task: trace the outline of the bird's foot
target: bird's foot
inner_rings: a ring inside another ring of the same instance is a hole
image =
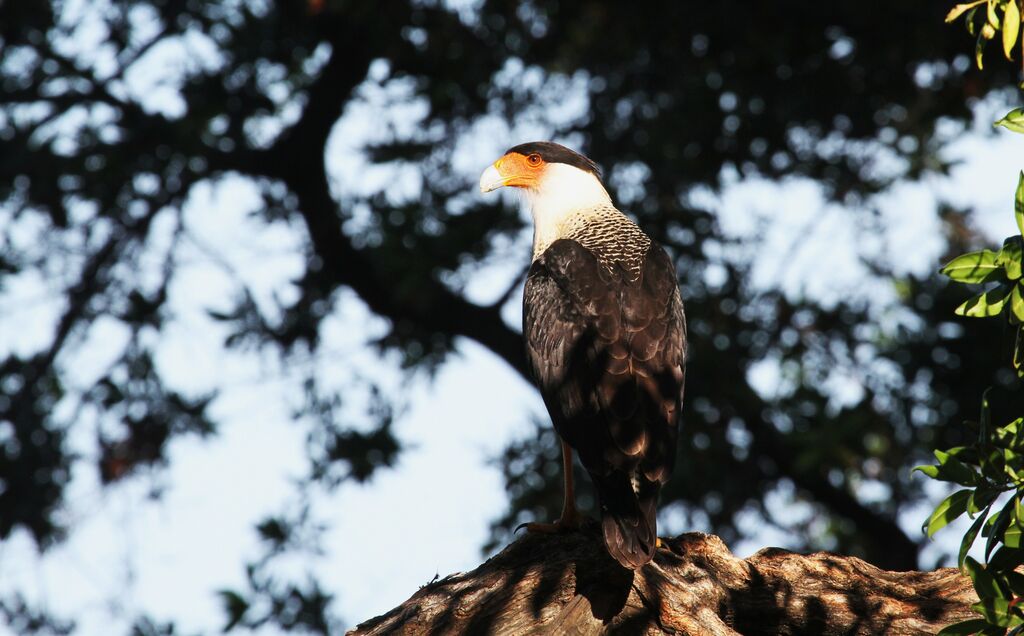
[[[544,523],[536,522],[519,524],[514,532],[524,529],[529,533],[556,534],[566,533],[578,530],[581,527],[584,517],[576,511],[572,511],[569,513],[563,512],[562,516],[556,521],[552,523]]]

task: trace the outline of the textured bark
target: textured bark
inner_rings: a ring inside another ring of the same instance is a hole
[[[929,572],[894,572],[881,570],[857,558],[824,553],[801,555],[769,547],[744,560],[734,556],[717,536],[691,532],[663,542],[653,562],[633,573],[622,568],[607,555],[593,526],[580,532],[558,536],[533,535],[522,537],[472,572],[455,574],[424,586],[403,604],[356,627],[350,634],[363,636],[397,633],[410,635],[471,634],[688,634],[693,636],[739,634],[935,634],[942,626],[973,616],[969,605],[977,601],[970,580],[951,567]]]

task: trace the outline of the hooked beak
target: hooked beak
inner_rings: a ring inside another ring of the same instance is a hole
[[[505,185],[505,180],[499,172],[495,165],[491,165],[482,173],[479,184],[481,193],[486,193],[492,191]]]

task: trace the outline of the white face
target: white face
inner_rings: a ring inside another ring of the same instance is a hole
[[[564,163],[550,163],[546,168],[534,187],[523,188],[526,199],[531,208],[535,223],[549,223],[575,213],[611,203],[610,196],[594,174]]]
[[[572,224],[583,216],[612,207],[610,197],[598,178],[591,172],[563,163],[547,163],[537,154],[525,156],[511,151],[486,169],[480,178],[480,188],[483,193],[505,186],[511,186],[522,192],[534,221],[534,257],[538,256],[551,243],[561,237]]]

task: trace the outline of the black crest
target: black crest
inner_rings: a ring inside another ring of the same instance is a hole
[[[506,152],[515,152],[523,155],[538,154],[546,163],[560,163],[570,165],[587,172],[594,174],[597,178],[601,179],[600,169],[595,162],[583,155],[557,143],[545,141],[523,143],[511,148]]]

